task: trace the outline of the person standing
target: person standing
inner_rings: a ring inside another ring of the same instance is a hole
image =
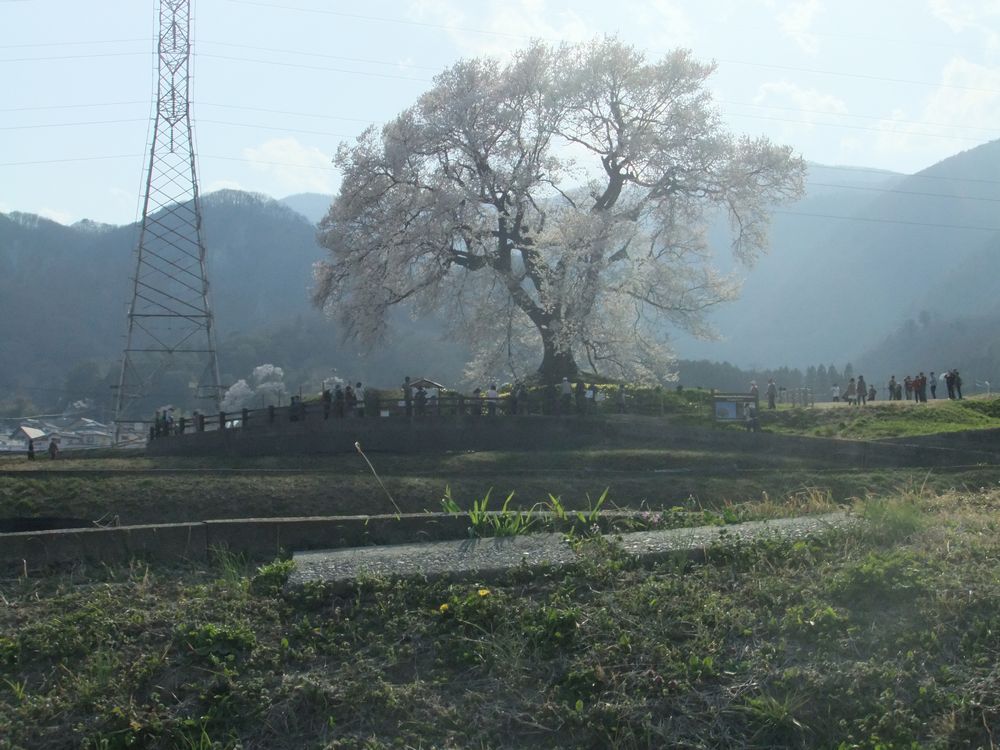
[[[864,379],[863,375],[859,375],[857,381],[857,399],[859,405],[865,405],[866,403],[868,394],[867,385]]]
[[[954,371],[954,386],[957,400],[962,400],[963,397],[961,389],[962,385],[962,380],[958,370],[956,368]]]
[[[572,386],[569,382],[567,377],[563,376],[561,384],[561,398],[560,402],[561,408],[561,412],[565,414],[569,414],[571,409],[572,401]]]
[[[894,373],[890,378],[888,385],[889,395],[889,400],[892,401],[896,400],[896,396],[897,384]]]
[[[405,410],[405,415],[410,418],[413,414],[413,390],[409,376],[405,376],[404,381],[401,387],[403,395]]]
[[[439,402],[440,391],[438,387],[433,384],[426,389],[427,409],[429,414],[439,415],[440,411]]]
[[[834,383],[831,388],[831,397],[833,402],[840,402],[841,390],[839,384]]]
[[[954,372],[950,370],[944,375],[948,397],[950,399],[955,399],[954,384]]]
[[[936,400],[936,396],[937,380],[933,371],[930,371],[929,378],[929,385],[932,399]]]
[[[328,420],[329,419],[332,403],[332,393],[328,387],[324,387],[321,394],[321,397],[324,420]]]
[[[51,460],[55,460],[58,455],[58,447],[56,442],[54,438],[50,438],[47,450],[49,456]]]
[[[27,449],[27,457],[29,461],[35,461],[35,451],[33,439],[29,438]]]
[[[357,416],[364,417],[365,415],[366,393],[360,381],[356,383],[354,391],[355,397],[357,404]]]
[[[775,410],[776,406],[777,388],[773,378],[770,378],[767,387],[766,392],[768,403],[768,410]]]
[[[577,414],[585,414],[586,402],[586,386],[582,380],[578,380],[575,386],[574,393]]]
[[[851,377],[848,384],[846,392],[846,397],[848,405],[855,405],[857,400],[857,385],[855,379]]]
[[[335,386],[332,398],[333,404],[333,413],[336,418],[343,418],[345,415],[345,395],[342,387],[338,382]]]
[[[621,414],[625,413],[626,409],[626,396],[624,383],[620,383],[617,393],[616,400],[616,404],[617,412]]]
[[[913,389],[913,379],[908,375],[904,377],[903,383],[907,402],[911,400]]]
[[[490,383],[486,393],[487,416],[496,416],[497,410],[497,405],[499,398],[499,393],[495,383]]]

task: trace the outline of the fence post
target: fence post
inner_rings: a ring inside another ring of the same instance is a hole
[[[226,413],[224,411],[220,411],[218,416],[219,422],[218,430],[225,430],[226,417]]]
[[[268,418],[268,423],[273,424],[275,420],[275,406],[272,404],[267,406]]]
[[[249,411],[247,408],[243,408],[241,418],[241,427],[245,428],[247,426],[249,419]]]
[[[204,414],[198,413],[196,416],[196,432],[204,432],[205,424],[205,419]]]

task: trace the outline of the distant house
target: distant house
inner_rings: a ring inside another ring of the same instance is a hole
[[[54,439],[62,450],[111,447],[113,440],[113,432],[108,426],[88,418],[57,418],[47,421],[42,421],[34,419],[22,420],[10,434],[9,438],[11,450],[27,450],[28,440],[34,440],[36,450],[43,450],[50,439]]]
[[[110,447],[113,443],[113,432],[111,428],[94,420],[86,418],[80,418],[60,431],[63,448],[99,448]]]
[[[12,445],[14,450],[27,450],[29,440],[35,441],[35,448],[41,450],[45,447],[43,443],[46,442],[49,435],[41,428],[24,425],[19,425],[9,436],[9,440]]]

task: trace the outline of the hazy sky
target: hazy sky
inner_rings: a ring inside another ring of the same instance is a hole
[[[353,138],[369,122],[384,122],[412,103],[438,72],[461,57],[508,53],[534,38],[576,41],[613,33],[655,55],[677,46],[690,47],[699,59],[715,59],[720,69],[710,83],[721,111],[733,131],[765,135],[792,145],[809,161],[915,172],[951,154],[1000,137],[1000,0],[503,0],[499,2],[456,0],[196,0],[192,96],[202,192],[228,187],[281,196],[299,192],[335,192],[339,178],[329,161],[340,141]],[[0,0],[0,212],[28,211],[69,223],[83,217],[122,224],[137,219],[154,97],[156,0]]]

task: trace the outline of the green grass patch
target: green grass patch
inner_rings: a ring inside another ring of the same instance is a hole
[[[679,558],[642,569],[611,540],[577,539],[578,564],[564,571],[517,571],[497,581],[455,584],[370,578],[348,594],[317,586],[285,592],[290,563],[281,560],[256,568],[221,554],[212,566],[83,568],[55,576],[0,580],[0,748],[147,748],[635,747],[988,747],[1000,723],[1000,680],[995,669],[999,590],[998,489],[934,494],[925,487],[862,505],[870,527],[794,542],[765,541],[711,552],[702,564]]]
[[[877,439],[926,435],[1000,427],[1000,399],[983,399],[978,398],[959,401],[939,400],[921,404],[910,402],[877,402],[861,407],[839,404],[826,405],[822,408],[790,408],[761,412],[762,425],[769,431],[787,434],[858,439]]]

